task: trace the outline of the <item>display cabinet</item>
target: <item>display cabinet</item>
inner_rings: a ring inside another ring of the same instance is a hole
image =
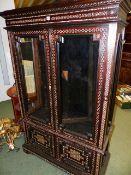
[[[0,15],[6,19],[6,22],[9,39],[15,78],[23,119],[23,124],[25,132],[25,144],[22,146],[25,152],[37,155],[73,174],[78,175],[100,175],[104,174],[105,165],[109,156],[108,149],[111,131],[115,92],[119,71],[121,56],[124,31],[126,24],[126,16],[130,8],[130,4],[128,0],[105,0],[101,1],[95,0],[84,0],[64,1],[64,0],[50,5],[19,9],[1,12]]]
[[[122,84],[126,84],[131,85],[131,77],[130,79],[131,75],[131,13],[129,13],[127,17],[127,20],[128,24],[125,29],[125,42],[123,46],[122,59],[121,64],[120,75],[119,82]]]

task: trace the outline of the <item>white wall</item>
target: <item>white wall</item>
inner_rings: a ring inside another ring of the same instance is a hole
[[[13,73],[11,59],[10,51],[9,46],[7,32],[5,29],[2,28],[6,26],[5,24],[5,20],[1,17],[0,18],[0,29],[2,37],[3,47],[4,48],[0,48],[0,53],[2,50],[3,49],[5,53],[5,57],[7,65],[7,70],[9,71],[7,71],[9,78],[9,83],[10,81],[9,85],[4,85],[4,81],[2,73],[2,68],[0,64],[0,102],[3,101],[8,100],[9,98],[6,94],[7,89],[13,85],[14,83]],[[0,12],[7,10],[13,9],[15,8],[14,4],[14,0],[1,0],[0,3]]]

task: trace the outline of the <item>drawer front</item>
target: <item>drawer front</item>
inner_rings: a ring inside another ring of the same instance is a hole
[[[77,169],[82,172],[81,174],[83,175],[88,174],[92,174],[94,170],[94,166],[96,158],[96,154],[95,152],[88,149],[72,143],[67,142],[69,141],[64,141],[63,139],[59,138],[57,138],[57,157],[59,160],[75,169]]]
[[[43,152],[52,156],[54,156],[54,136],[46,131],[43,131],[42,129],[42,131],[33,127],[29,125],[26,127],[28,128],[27,131],[27,140],[28,144],[32,144],[30,145],[38,150],[39,149],[43,150]]]

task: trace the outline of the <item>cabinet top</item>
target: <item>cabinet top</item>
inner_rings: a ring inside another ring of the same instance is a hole
[[[2,12],[0,12],[0,16],[4,17],[6,19],[6,23],[7,27],[8,28],[12,26],[20,26],[28,24],[29,27],[29,23],[33,23],[33,25],[45,24],[74,22],[73,23],[77,22],[82,22],[86,20],[86,23],[95,22],[112,21],[118,21],[120,20],[124,22],[126,21],[126,14],[130,11],[131,7],[131,0],[59,0],[51,4],[43,5],[39,6],[22,8],[10,10]]]

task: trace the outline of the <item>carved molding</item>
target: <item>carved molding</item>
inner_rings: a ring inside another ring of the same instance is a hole
[[[62,13],[51,14],[45,15],[36,16],[24,17],[17,17],[10,20],[9,18],[6,22],[7,26],[20,26],[24,25],[33,26],[37,24],[41,25],[43,24],[52,23],[56,23],[61,22],[63,23],[68,21],[68,23],[74,21],[83,21],[83,19],[87,21],[102,20],[117,19],[117,11],[118,5],[112,5],[114,6],[106,7],[95,8],[83,10],[78,10],[75,12],[68,12],[68,14],[64,12]]]
[[[29,15],[31,16],[34,15],[40,15],[44,13],[51,13],[67,11],[68,9],[68,11],[73,10],[84,9],[88,9],[96,7],[98,8],[104,6],[106,7],[112,5],[116,4],[118,5],[120,4],[120,0],[100,0],[97,2],[98,1],[94,2],[78,4],[72,3],[72,5],[57,7],[57,6],[54,8],[45,8],[43,7],[45,6],[41,7],[36,8],[38,9],[32,8],[32,10],[30,10],[26,8],[20,9],[16,9],[14,13],[14,10],[13,10],[9,12],[5,11],[6,12],[1,13],[1,16],[5,17],[7,19],[18,17],[21,17]]]
[[[58,23],[63,23],[80,22],[86,22],[88,23],[92,21],[110,20],[116,20],[117,18],[117,11],[118,5],[113,5],[115,6],[106,7],[96,8],[85,10],[78,11],[74,12],[62,13],[51,14],[45,15],[36,16],[24,17],[23,18],[19,17],[10,20],[9,18],[6,22],[7,26],[7,28],[13,26],[11,27],[27,26],[25,25],[31,26],[35,26],[36,24],[38,25]]]

